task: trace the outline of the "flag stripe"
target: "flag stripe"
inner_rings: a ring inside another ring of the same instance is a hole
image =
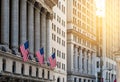
[[[39,63],[39,64],[43,64],[44,62],[44,49],[42,47],[40,50],[36,52],[36,55],[38,59]]]
[[[20,46],[20,50],[22,54],[23,58],[23,61],[27,61],[28,59],[28,41],[24,43],[24,44]],[[26,45],[26,49],[25,47]]]

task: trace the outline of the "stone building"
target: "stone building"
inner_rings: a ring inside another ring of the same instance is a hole
[[[97,68],[102,69],[98,72],[97,77],[97,81],[100,82],[100,80],[102,77],[103,81],[104,82],[114,82],[114,81],[116,78],[116,74],[120,72],[116,70],[117,66],[116,59],[115,61],[115,56],[114,52],[118,50],[120,47],[119,43],[120,37],[120,31],[119,33],[120,27],[119,29],[120,23],[119,25],[120,19],[120,12],[119,5],[120,7],[119,3],[120,4],[119,0],[105,0],[103,4],[104,5],[103,10],[103,16],[97,16],[97,33],[98,41],[97,39],[98,45],[98,52],[97,57],[101,57],[96,61],[98,62],[96,62],[98,66]],[[119,68],[119,64],[118,62],[118,66]],[[101,73],[101,77],[100,77],[99,77],[100,75]]]
[[[57,4],[57,0],[0,0],[0,82],[44,82],[54,82],[55,79],[53,79],[53,73],[54,69],[50,69],[50,66],[46,64],[47,60],[47,59],[50,55],[51,54],[49,50],[50,50],[49,44],[50,40],[49,35],[50,23],[52,19],[53,14],[52,10],[53,6]],[[23,62],[20,52],[19,48],[21,44],[23,44],[27,39],[29,42],[29,61],[25,62]],[[35,53],[40,47],[44,47],[45,57],[45,64],[40,66],[36,60]]]
[[[95,82],[96,71],[95,70],[96,62],[95,58],[96,60],[96,24],[95,9],[95,7],[96,9],[94,0],[67,0],[67,60],[68,58],[67,63],[67,81],[70,82]]]
[[[51,41],[49,45],[50,45],[51,49],[50,47],[51,54],[53,52],[57,53],[56,54],[57,65],[54,71],[54,74],[55,82],[67,82],[67,43],[66,45],[67,41],[66,42],[67,34],[67,23],[66,25],[67,19],[67,9],[66,11],[67,7],[67,0],[58,0],[58,1],[57,5],[53,7],[53,14],[54,12],[53,16],[52,25],[51,24],[52,28],[50,30],[51,33],[50,38],[51,36],[50,40],[51,38],[50,42]]]

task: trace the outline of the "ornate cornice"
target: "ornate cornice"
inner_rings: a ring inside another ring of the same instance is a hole
[[[57,4],[58,2],[58,0],[44,0],[47,5],[51,8]]]

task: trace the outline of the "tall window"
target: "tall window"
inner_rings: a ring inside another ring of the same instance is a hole
[[[48,79],[50,79],[50,71],[48,71]]]
[[[3,62],[2,65],[2,70],[5,71],[6,69],[6,60],[4,59],[1,61]]]
[[[76,82],[76,78],[74,78],[74,82]]]
[[[29,74],[31,77],[32,73],[32,68],[33,67],[29,66]]]
[[[44,68],[42,71],[42,78],[44,78]]]
[[[39,69],[37,67],[36,69],[36,77],[38,77],[39,73]]]
[[[60,78],[57,78],[57,82],[60,82]]]
[[[80,77],[79,82],[81,82],[81,78]]]
[[[12,70],[13,73],[17,72],[16,71],[16,63],[17,62],[13,61]]]
[[[24,74],[24,68],[25,70],[24,65],[25,64],[22,64],[21,69],[21,74]]]

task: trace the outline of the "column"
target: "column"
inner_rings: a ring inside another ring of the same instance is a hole
[[[77,71],[77,54],[78,56],[77,51],[77,46],[75,49],[75,71]]]
[[[1,24],[1,42],[3,45],[1,47],[3,46],[5,49],[5,51],[9,51],[9,16],[10,18],[9,13],[9,5],[10,1],[8,0],[1,0],[1,11],[2,9],[1,16],[1,21],[2,19]]]
[[[41,34],[40,38],[41,36],[41,45],[40,43],[41,47],[44,47],[44,54],[45,54],[44,58],[47,59],[46,54],[46,31],[47,33],[46,26],[46,11],[43,7],[41,10],[41,31],[40,29],[41,33],[40,36]],[[47,61],[46,59],[45,61]]]
[[[82,48],[80,51],[79,62],[79,67],[81,74],[82,72],[82,63],[83,65],[82,59],[83,55],[82,57]]]
[[[89,51],[88,56],[88,74],[91,74],[91,55]]]
[[[20,6],[18,5],[19,1],[17,0],[12,0],[11,8],[12,6],[11,11],[11,32],[12,30],[11,35],[11,41],[12,53],[18,55],[18,33],[19,33],[18,29],[19,27],[18,23],[19,17],[18,19],[19,11],[18,13],[19,9],[18,7]]]
[[[33,58],[34,54],[33,56],[34,52],[34,7],[33,9],[34,6],[32,2],[28,2],[28,28],[27,26],[28,30],[28,32],[27,30],[28,34],[29,48],[29,54],[32,60]]]
[[[87,51],[85,49],[84,54],[84,73],[87,73]]]
[[[35,52],[39,50],[40,48],[40,8],[39,3],[35,3],[36,8],[35,9],[35,16],[34,14],[35,18]]]
[[[50,51],[51,47],[50,48],[51,42],[50,43],[51,34],[51,28],[50,30],[51,26],[51,17],[50,13],[47,13],[47,20],[46,18],[47,24],[46,23],[47,27],[46,25],[47,29],[47,36],[46,40],[47,38],[46,42],[47,41],[46,45],[47,57],[46,58],[48,58],[49,57],[51,53],[50,54],[51,49]],[[46,59],[46,60],[47,60],[48,59]]]
[[[89,74],[91,74],[91,69],[92,71],[91,67],[92,63],[91,65],[91,52],[89,52]]]
[[[94,66],[96,66],[96,62],[95,57],[96,55],[94,51],[92,54],[92,69],[93,69],[97,68]],[[97,70],[93,70],[92,73],[94,75],[95,75],[95,71]]]
[[[27,30],[26,32],[27,28],[27,24],[26,21],[27,13],[26,15],[27,10],[26,6],[27,8],[26,0],[20,0],[20,13],[19,11],[20,15],[20,44],[23,44],[26,40],[26,36]]]

